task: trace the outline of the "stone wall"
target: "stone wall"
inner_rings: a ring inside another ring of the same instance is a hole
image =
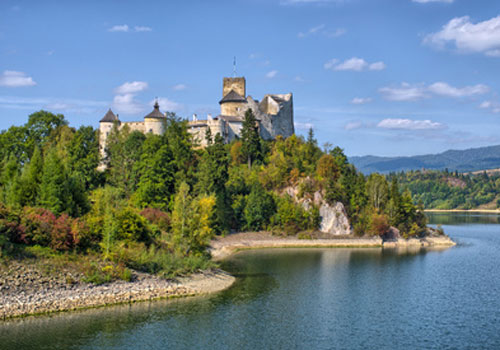
[[[222,95],[223,97],[233,90],[241,96],[244,97],[246,96],[246,81],[244,77],[239,77],[231,78],[225,77],[227,78],[223,78],[223,90]]]

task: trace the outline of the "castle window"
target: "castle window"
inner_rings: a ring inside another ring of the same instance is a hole
[[[152,129],[150,129],[149,132],[152,133]]]
[[[109,132],[106,132],[106,136],[109,136]]]

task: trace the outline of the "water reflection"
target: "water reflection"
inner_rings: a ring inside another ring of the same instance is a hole
[[[479,213],[457,212],[449,213],[441,212],[425,212],[430,224],[450,225],[473,224],[500,224],[500,215],[492,213]]]

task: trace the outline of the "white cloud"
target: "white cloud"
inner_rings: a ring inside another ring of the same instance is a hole
[[[385,69],[386,67],[385,63],[381,62],[381,61],[370,64],[363,59],[357,57],[353,57],[342,62],[340,62],[336,59],[332,59],[328,61],[324,64],[324,68],[327,69],[337,71],[355,71],[359,72],[363,71],[368,70],[376,71]]]
[[[386,67],[385,63],[380,61],[381,62],[376,62],[369,65],[369,70],[376,71],[384,70]]]
[[[126,82],[120,86],[115,89],[115,93],[118,94],[128,94],[137,93],[143,91],[148,88],[148,84],[146,82],[138,81],[134,81],[132,82]]]
[[[109,32],[128,32],[129,30],[129,26],[125,24],[123,25],[116,25],[108,29]]]
[[[420,84],[411,85],[407,83],[403,83],[398,87],[384,87],[379,89],[379,92],[383,95],[385,99],[392,101],[416,101],[428,97],[432,94],[442,96],[456,98],[461,98],[484,94],[490,91],[488,86],[481,84],[471,86],[467,86],[460,88],[454,87],[444,82],[437,82],[427,86]]]
[[[0,86],[11,87],[20,87],[33,86],[37,83],[30,77],[26,75],[26,73],[18,71],[5,70],[0,76]]]
[[[324,26],[326,25],[322,24],[311,28],[306,32],[305,33],[301,32],[298,33],[298,37],[301,38],[306,37],[306,36],[314,34],[318,32],[324,28],[326,27]]]
[[[429,3],[433,2],[446,3],[452,3],[455,1],[453,0],[412,0],[413,2],[420,3]]]
[[[425,91],[425,87],[418,85],[411,85],[407,83],[403,83],[398,87],[385,87],[378,89],[385,99],[392,101],[414,101],[422,99],[427,97]]]
[[[398,118],[389,118],[381,120],[377,125],[378,128],[398,130],[434,130],[441,129],[445,128],[445,125],[440,123],[429,120],[414,120]]]
[[[304,82],[305,80],[300,76],[296,76],[294,79],[294,81],[299,82]]]
[[[456,98],[465,97],[476,95],[480,95],[489,92],[488,86],[482,84],[478,84],[473,86],[468,86],[461,88],[457,88],[449,85],[449,84],[442,82],[436,82],[428,87],[429,91],[435,94],[445,96]]]
[[[135,100],[135,94],[129,93],[128,94],[116,95],[113,100],[113,108],[117,111],[121,113],[128,114],[135,114],[144,111],[144,106],[139,102]]]
[[[266,77],[271,79],[272,78],[276,77],[276,76],[278,72],[277,70],[273,70],[269,72],[266,75]]]
[[[184,84],[178,84],[172,87],[172,89],[176,91],[181,91],[187,89],[187,86]]]
[[[135,32],[151,32],[152,30],[152,28],[151,27],[143,26],[135,26],[134,29]]]
[[[484,109],[486,109],[493,113],[497,114],[500,113],[500,103],[495,101],[483,101],[479,106],[479,108]]]
[[[362,122],[348,122],[344,127],[344,129],[350,131],[348,130],[353,130],[363,128],[364,126]]]
[[[109,102],[102,101],[86,100],[66,98],[62,99],[55,98],[31,97],[33,98],[10,96],[0,96],[0,108],[12,109],[33,110],[31,111],[42,109],[76,113],[94,113],[109,105]]]
[[[496,57],[500,55],[500,16],[495,17],[485,21],[474,24],[470,20],[469,16],[460,17],[454,18],[442,27],[441,31],[426,36],[423,43],[434,45],[438,47],[444,47],[448,44],[453,44],[460,51],[464,52],[483,53],[489,56]]]
[[[304,38],[310,36],[319,34],[325,36],[329,38],[334,38],[339,37],[345,34],[346,30],[342,28],[339,28],[335,30],[328,30],[324,28],[327,27],[323,24],[319,25],[311,28],[305,32],[300,32],[297,34],[298,38]]]
[[[361,105],[362,104],[366,104],[372,102],[372,98],[364,98],[356,97],[352,99],[350,103],[353,104]]]
[[[183,105],[173,101],[165,97],[160,97],[157,99],[161,110],[166,111],[173,112],[177,112],[183,109],[184,107]],[[152,100],[149,104],[152,108],[156,100]]]
[[[294,122],[294,125],[295,129],[300,130],[308,130],[312,128],[314,128],[314,124],[310,123]]]

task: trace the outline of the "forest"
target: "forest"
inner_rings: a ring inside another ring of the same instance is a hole
[[[343,202],[355,235],[384,235],[391,226],[397,227],[404,237],[423,235],[426,231],[426,220],[421,208],[416,206],[409,190],[401,192],[395,176],[389,183],[383,175],[375,174],[366,177],[349,164],[341,148],[328,146],[321,150],[311,128],[306,138],[295,135],[266,142],[259,137],[255,116],[249,109],[245,115],[241,138],[225,145],[220,135],[205,134],[209,146],[202,148],[193,143],[185,121],[168,112],[164,135],[144,134],[115,126],[109,135],[105,159],[101,160],[99,150],[99,131],[90,126],[70,127],[63,115],[42,111],[31,114],[25,125],[12,127],[0,133],[0,252],[2,259],[25,255],[63,255],[86,261],[85,273],[89,281],[97,283],[117,278],[130,279],[130,269],[171,276],[208,268],[213,265],[206,249],[214,235],[225,235],[233,232],[266,230],[278,234],[309,238],[317,230],[320,220],[318,207],[304,208],[283,192],[286,187],[292,186],[299,189],[299,196],[303,198],[320,191],[329,203]],[[102,173],[96,169],[102,160],[108,165]]]
[[[467,174],[445,170],[441,171],[419,170],[391,174],[387,177],[397,179],[402,187],[410,191],[413,197],[416,202],[421,202],[426,209],[476,209],[480,208],[489,209],[493,209],[500,208],[500,173],[493,172],[488,175],[487,171]]]

